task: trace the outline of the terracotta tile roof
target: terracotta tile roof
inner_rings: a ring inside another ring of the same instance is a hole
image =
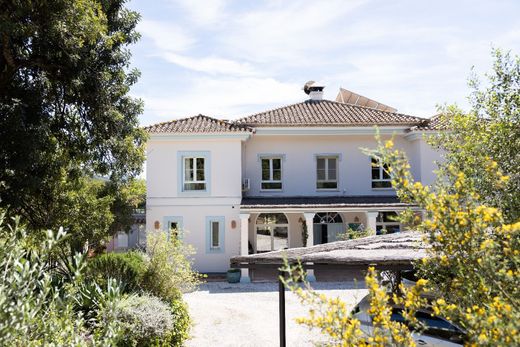
[[[449,120],[447,117],[442,114],[438,114],[426,120],[425,121],[424,123],[410,128],[410,131],[425,131],[432,130],[430,131],[448,130],[449,128]]]
[[[371,108],[348,104],[327,100],[320,100],[318,101],[308,100],[303,102],[259,113],[236,120],[235,123],[256,127],[265,127],[280,126],[284,127],[299,126],[364,126],[383,125],[390,126],[407,125],[412,126],[422,124],[426,119],[393,112],[383,111]]]
[[[144,130],[150,133],[218,133],[241,132],[251,132],[254,130],[247,126],[213,118],[199,114],[196,116],[160,123],[145,127]]]

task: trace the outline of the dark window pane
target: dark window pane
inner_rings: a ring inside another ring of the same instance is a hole
[[[391,188],[392,186],[390,181],[372,181],[372,188]]]
[[[197,168],[196,176],[196,180],[199,181],[204,181],[205,179],[205,172],[203,168],[201,169],[202,168]]]
[[[184,190],[189,191],[205,190],[206,188],[206,184],[204,183],[185,183],[184,186]]]
[[[280,182],[262,182],[261,184],[261,188],[264,189],[282,189],[282,183]]]
[[[391,222],[396,221],[398,216],[396,212],[383,212],[379,213],[382,215],[382,220],[385,222]]]
[[[200,169],[204,169],[205,162],[204,158],[196,158],[197,169],[199,170]]]
[[[317,182],[317,188],[320,189],[337,189],[337,182]]]
[[[318,158],[317,161],[317,169],[320,170],[320,169],[323,170],[325,169],[325,159],[323,158]]]
[[[379,168],[372,168],[372,179],[380,179],[380,172]]]
[[[212,247],[216,248],[219,247],[219,222],[214,221],[214,222],[211,223],[212,240]]]
[[[325,180],[326,178],[325,174],[325,170],[323,169],[318,169],[317,172],[317,179],[320,180]]]
[[[270,180],[270,170],[268,169],[266,170],[262,170],[262,180]]]
[[[272,159],[273,167],[274,170],[280,170],[281,168],[281,159]]]
[[[389,176],[388,172],[383,170],[382,173],[383,179],[390,179],[390,174]]]
[[[281,170],[277,169],[274,169],[273,172],[273,180],[281,180]]]
[[[270,169],[270,160],[268,159],[262,159],[262,170],[265,170],[269,171]]]

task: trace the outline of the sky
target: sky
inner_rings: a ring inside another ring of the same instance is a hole
[[[141,71],[141,78],[132,89],[131,94],[142,99],[146,105],[140,119],[142,126],[202,114],[223,119],[234,119],[273,108],[303,101],[309,97],[301,90],[307,80],[318,81],[325,85],[324,98],[334,101],[340,86],[393,107],[402,113],[427,118],[435,114],[437,105],[455,103],[464,108],[468,107],[467,97],[469,93],[467,82],[473,67],[479,76],[492,68],[491,50],[494,46],[520,55],[520,0],[460,1],[312,0],[256,1],[194,0],[130,0],[128,7],[142,14],[137,29],[142,35],[141,41],[130,48],[133,54],[132,65]]]

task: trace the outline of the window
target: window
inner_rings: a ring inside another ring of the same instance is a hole
[[[396,212],[379,212],[379,213],[376,219],[376,234],[385,234],[399,232],[401,228],[400,223],[396,220],[398,216]]]
[[[256,224],[256,252],[258,253],[284,249],[288,248],[288,221],[284,213],[276,213],[274,214],[260,214],[257,219]]]
[[[220,253],[224,252],[224,229],[225,231],[224,217],[206,217],[206,249],[207,253]]]
[[[184,157],[184,170],[183,191],[202,191],[206,190],[205,159],[204,157]]]
[[[372,166],[371,170],[372,174],[372,189],[386,188],[390,188],[392,187],[391,183],[391,179],[387,171],[388,169],[387,163],[382,165],[374,158],[372,158],[371,161]]]
[[[211,224],[211,238],[210,247],[213,249],[219,248],[220,247],[219,232],[219,222],[217,221],[212,221]]]
[[[167,233],[169,239],[172,237],[178,239],[182,239],[183,235],[182,236],[183,224],[183,217],[181,216],[164,216],[163,219],[162,229]]]
[[[318,156],[317,159],[317,189],[337,189],[338,187],[337,174],[338,156]]]
[[[282,158],[262,158],[261,161],[262,174],[261,189],[264,190],[282,190]]]

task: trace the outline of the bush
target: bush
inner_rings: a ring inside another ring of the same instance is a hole
[[[132,293],[141,291],[143,278],[147,270],[147,264],[144,258],[144,254],[137,251],[122,253],[109,253],[101,255],[91,259],[88,264],[87,273],[88,277],[104,287],[109,278],[115,279],[119,284],[123,293]]]
[[[76,310],[77,303],[82,301],[82,271],[84,267],[83,256],[77,255],[65,264],[73,275],[65,281],[61,280],[56,283],[52,278],[56,277],[53,254],[56,250],[56,246],[66,235],[61,229],[56,235],[48,230],[43,241],[36,243],[16,221],[11,225],[4,224],[4,214],[0,212],[0,267],[2,271],[0,278],[0,346],[32,346],[55,345],[71,346],[100,345],[112,345],[120,332],[111,319],[105,320],[106,324],[98,325],[101,310],[106,317],[111,316],[113,304],[118,300],[118,290],[112,286],[110,295],[100,294],[96,300],[99,311],[88,311],[88,317],[92,318],[92,323],[87,322],[84,315]]]
[[[191,326],[191,320],[189,315],[188,308],[187,304],[180,298],[172,301],[171,308],[174,320],[173,324],[173,329],[171,335],[171,340],[170,345],[175,347],[182,346],[184,341],[189,337],[189,333]]]
[[[117,345],[124,346],[141,346],[168,345],[174,329],[174,318],[169,306],[158,298],[150,295],[145,294],[140,296],[132,295],[120,301],[117,306],[115,316],[116,322],[123,328],[123,336]]]
[[[143,279],[143,289],[159,297],[168,302],[179,299],[181,293],[194,290],[199,284],[202,277],[200,274],[192,270],[192,263],[190,257],[195,253],[192,247],[184,244],[179,240],[172,237],[169,240],[165,232],[156,232],[147,234],[147,251],[149,258],[148,267]]]

